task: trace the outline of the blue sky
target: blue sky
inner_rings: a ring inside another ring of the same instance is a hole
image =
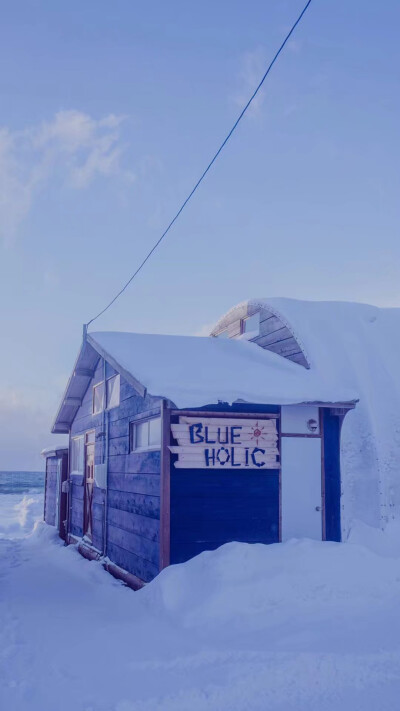
[[[53,441],[48,429],[80,344],[82,325],[98,312],[129,276],[168,223],[236,117],[304,3],[293,0],[267,0],[139,3],[131,0],[84,2],[71,0],[67,3],[20,1],[3,6],[0,48],[0,333],[0,469],[40,467],[37,450]],[[95,328],[183,334],[204,333],[230,306],[249,297],[282,295],[300,298],[353,300],[400,307],[399,172],[399,42],[400,5],[394,0],[381,4],[355,0],[314,0],[300,27],[268,79],[263,92],[172,232],[138,279]]]

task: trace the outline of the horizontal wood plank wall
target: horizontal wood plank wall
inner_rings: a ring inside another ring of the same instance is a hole
[[[251,340],[262,347],[308,368],[309,366],[300,346],[290,330],[282,321],[278,316],[276,316],[266,309],[253,305],[248,306],[245,304],[220,320],[214,329],[211,334],[215,336],[225,331],[229,337],[233,338],[241,335],[241,321],[248,316],[251,316],[258,312],[260,313],[260,331],[259,335]]]
[[[140,453],[130,453],[129,430],[130,422],[142,414],[159,415],[161,400],[147,395],[143,398],[137,394],[133,387],[120,376],[120,406],[109,411],[108,506],[107,523],[107,555],[111,561],[146,582],[152,579],[159,571],[160,464],[160,450]],[[103,414],[92,415],[93,386],[103,380],[103,362],[100,360],[74,420],[72,428],[72,436],[94,429],[96,433],[95,450],[95,463],[100,464],[103,460],[104,437],[103,432]],[[77,537],[82,537],[83,505],[84,492],[83,477],[74,476],[71,491],[70,532]],[[104,547],[104,519],[105,491],[95,486],[93,509],[93,546],[102,551]],[[106,378],[115,374],[115,370],[106,362]]]
[[[51,525],[55,525],[56,517],[56,491],[57,481],[58,457],[47,457],[46,462],[46,483],[45,500],[44,519],[47,524]]]

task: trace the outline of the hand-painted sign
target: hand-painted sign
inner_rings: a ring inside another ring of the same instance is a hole
[[[178,446],[170,446],[170,452],[179,455],[174,467],[181,468],[233,468],[274,469],[279,468],[278,457],[278,436],[275,419],[267,419],[209,418],[180,416],[179,423],[171,424],[172,435],[178,442]]]

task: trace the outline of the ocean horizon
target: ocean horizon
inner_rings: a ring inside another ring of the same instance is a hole
[[[34,492],[43,491],[45,479],[45,471],[31,471],[9,470],[5,470],[0,472],[0,494],[9,494]]]

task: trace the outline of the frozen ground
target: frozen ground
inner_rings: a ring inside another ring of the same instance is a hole
[[[0,510],[0,708],[9,711],[354,711],[392,711],[400,706],[400,531],[393,526],[385,536],[365,527],[354,532],[352,544],[318,543],[300,540],[273,546],[229,544],[215,552],[203,554],[186,564],[168,569],[143,591],[134,594],[103,571],[99,564],[83,560],[72,547],[64,548],[47,525],[40,524],[32,535],[27,535],[40,506],[26,494],[17,506],[13,522],[9,506]],[[359,545],[358,540],[368,541],[368,549]]]

